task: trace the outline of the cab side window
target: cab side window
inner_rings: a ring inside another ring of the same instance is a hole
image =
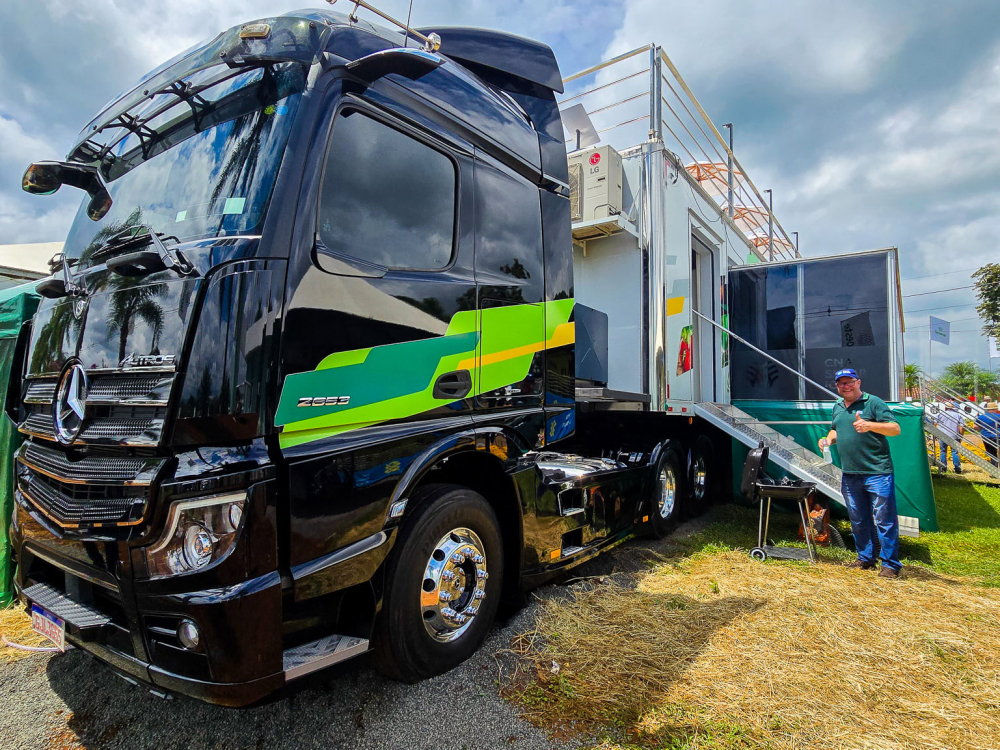
[[[358,111],[346,111],[337,116],[327,156],[320,199],[317,231],[321,242],[332,252],[389,268],[431,270],[447,267],[452,257],[456,198],[456,170],[452,160],[439,151]]]

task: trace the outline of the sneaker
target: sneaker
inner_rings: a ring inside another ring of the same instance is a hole
[[[882,566],[879,572],[878,577],[882,578],[893,579],[899,578],[900,572],[886,566]]]
[[[846,565],[847,568],[851,569],[872,570],[875,566],[873,562],[867,562],[859,560],[856,560]]]
[[[954,469],[954,470],[956,474],[961,474],[963,473],[961,468],[959,467],[957,468]]]

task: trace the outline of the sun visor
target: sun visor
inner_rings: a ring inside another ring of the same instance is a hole
[[[423,34],[436,33],[442,38],[440,53],[457,61],[487,68],[537,85],[559,93],[563,93],[563,82],[554,53],[548,45],[511,34],[481,29],[454,27],[436,27],[416,30]]]

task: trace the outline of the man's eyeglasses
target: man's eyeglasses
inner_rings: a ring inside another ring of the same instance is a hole
[[[836,387],[841,389],[853,387],[857,381],[855,380],[850,380],[845,382],[837,382]]]

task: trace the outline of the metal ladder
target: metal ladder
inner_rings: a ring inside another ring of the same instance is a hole
[[[769,460],[799,479],[815,483],[820,491],[842,506],[847,507],[840,490],[842,474],[840,469],[823,461],[821,457],[743,411],[729,404],[704,402],[696,404],[694,408],[696,414],[747,446],[755,449],[762,441],[769,450]]]
[[[994,465],[985,457],[985,453],[969,436],[973,434],[967,431],[965,435],[954,435],[943,429],[937,422],[936,418],[940,411],[934,404],[951,403],[955,406],[964,422],[968,417],[969,411],[981,409],[980,405],[965,398],[939,381],[921,372],[918,377],[919,396],[924,408],[924,428],[926,433],[950,447],[962,457],[996,479],[1000,479],[1000,467]],[[996,445],[998,441],[979,437],[984,444]],[[936,445],[934,461],[938,463],[939,453]]]

